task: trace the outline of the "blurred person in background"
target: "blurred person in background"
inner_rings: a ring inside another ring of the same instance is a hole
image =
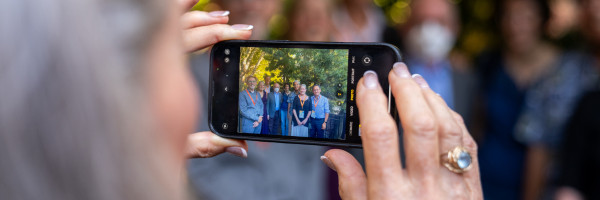
[[[192,187],[208,199],[222,200],[239,199],[262,199],[266,200],[291,199],[325,199],[325,168],[315,156],[320,156],[324,151],[323,147],[291,144],[255,142],[251,141],[248,145],[248,149],[253,154],[245,159],[228,155],[219,156],[210,160],[194,159],[190,160],[188,167],[188,174]],[[221,10],[231,11],[229,18],[231,23],[251,23],[255,27],[251,39],[269,39],[269,22],[273,16],[278,15],[282,9],[282,0],[219,0],[215,1]],[[209,80],[209,54],[205,53],[192,56],[190,60],[193,72],[201,95],[200,104],[200,113],[207,113]],[[200,115],[197,131],[209,131],[206,115]],[[287,134],[292,133],[288,128]]]
[[[564,133],[564,139],[560,155],[558,179],[556,183],[558,187],[554,197],[558,200],[569,200],[600,199],[600,171],[600,149],[598,145],[600,141],[600,79],[597,78],[600,73],[600,11],[600,0],[579,0],[581,11],[581,28],[586,40],[588,56],[587,65],[595,71],[591,73],[596,75],[595,82],[590,91],[586,92],[579,100],[571,118],[566,126]]]
[[[282,119],[280,115],[283,97],[282,98],[282,94],[280,91],[280,86],[278,83],[274,83],[273,90],[272,92],[268,94],[268,103],[267,110],[269,122],[269,132],[274,135],[281,135],[281,123]]]
[[[294,41],[331,41],[333,38],[334,28],[332,20],[333,4],[332,0],[295,0],[289,8],[288,16],[290,27],[286,35],[286,39]]]
[[[385,22],[385,18],[381,10],[374,5],[372,0],[342,0],[334,12],[333,19],[333,24],[336,30],[335,41],[340,42],[378,42],[382,41],[383,31],[386,25]]]
[[[262,115],[263,122],[261,124],[261,129],[260,134],[270,134],[269,127],[269,120],[267,108],[269,103],[268,94],[265,88],[266,88],[265,83],[264,81],[260,81],[258,84],[258,92],[260,95],[261,100],[263,105],[266,105],[261,108],[263,108]]]
[[[213,0],[218,6],[219,10],[227,10],[235,14],[230,16],[230,20],[235,23],[252,24],[255,30],[250,39],[255,40],[263,40],[269,38],[271,29],[270,24],[272,17],[281,13],[284,0]]]
[[[551,158],[560,143],[561,135],[566,120],[572,111],[574,102],[585,88],[590,84],[589,71],[585,66],[581,54],[562,51],[545,40],[544,32],[550,13],[547,2],[543,0],[510,0],[499,2],[497,17],[499,32],[502,36],[502,45],[500,50],[483,54],[479,60],[478,65],[481,72],[481,108],[478,112],[483,126],[480,138],[480,147],[482,182],[486,199],[538,199],[547,195],[547,181],[550,176],[553,162]]]
[[[455,68],[450,61],[450,54],[460,30],[457,8],[447,0],[416,0],[411,3],[411,13],[407,22],[401,28],[401,37],[403,40],[406,63],[410,66],[411,72],[422,75],[425,79],[429,80],[429,85],[433,91],[437,92],[446,102],[450,108],[452,108],[464,117],[468,125],[469,122],[474,98],[472,97],[476,90],[476,82],[474,74],[469,71],[469,69]]]

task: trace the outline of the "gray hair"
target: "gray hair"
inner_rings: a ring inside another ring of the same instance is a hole
[[[300,80],[294,80],[293,83],[299,83],[300,85]]]
[[[165,17],[164,1],[137,0],[45,0],[41,1],[0,1],[0,95],[0,159],[0,194],[7,199],[171,199],[179,197],[172,174],[158,157],[163,157],[166,152],[158,143],[157,132],[148,126],[153,119],[149,117],[143,71],[145,50]]]
[[[300,87],[301,88],[305,87],[303,88],[307,89],[307,86],[304,84],[301,84]]]

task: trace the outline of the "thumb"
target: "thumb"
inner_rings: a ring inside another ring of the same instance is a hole
[[[353,199],[351,200],[360,199],[367,199],[367,183],[365,174],[361,166],[358,162],[352,155],[345,151],[337,149],[333,149],[326,152],[325,155],[321,156],[321,160],[329,167],[333,170],[337,172],[338,176],[339,184],[339,191],[341,199]]]
[[[245,141],[242,140],[226,139],[207,131],[208,132],[200,132],[188,135],[188,144],[187,151],[188,157],[193,158],[206,158],[215,156],[224,152],[226,152],[242,157],[247,157],[247,151],[248,147]]]

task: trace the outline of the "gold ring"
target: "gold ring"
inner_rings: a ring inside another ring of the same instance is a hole
[[[452,172],[461,174],[467,171],[471,168],[472,164],[472,159],[471,155],[465,148],[461,146],[457,146],[451,150],[447,153],[441,155],[441,161],[444,166]]]

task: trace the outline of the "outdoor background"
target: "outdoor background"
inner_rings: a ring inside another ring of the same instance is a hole
[[[245,89],[246,85],[245,81],[248,76],[252,75],[257,77],[258,81],[264,81],[264,75],[271,75],[271,87],[275,82],[280,84],[281,90],[283,92],[285,82],[290,84],[290,91],[293,91],[293,80],[300,80],[301,84],[307,84],[307,95],[312,96],[312,87],[315,83],[321,86],[321,94],[329,99],[330,109],[333,114],[338,114],[345,105],[345,100],[347,88],[348,50],[342,49],[314,49],[292,48],[241,47],[240,70],[240,90]],[[335,95],[338,90],[344,94],[339,98]],[[341,83],[341,87],[337,86]]]

